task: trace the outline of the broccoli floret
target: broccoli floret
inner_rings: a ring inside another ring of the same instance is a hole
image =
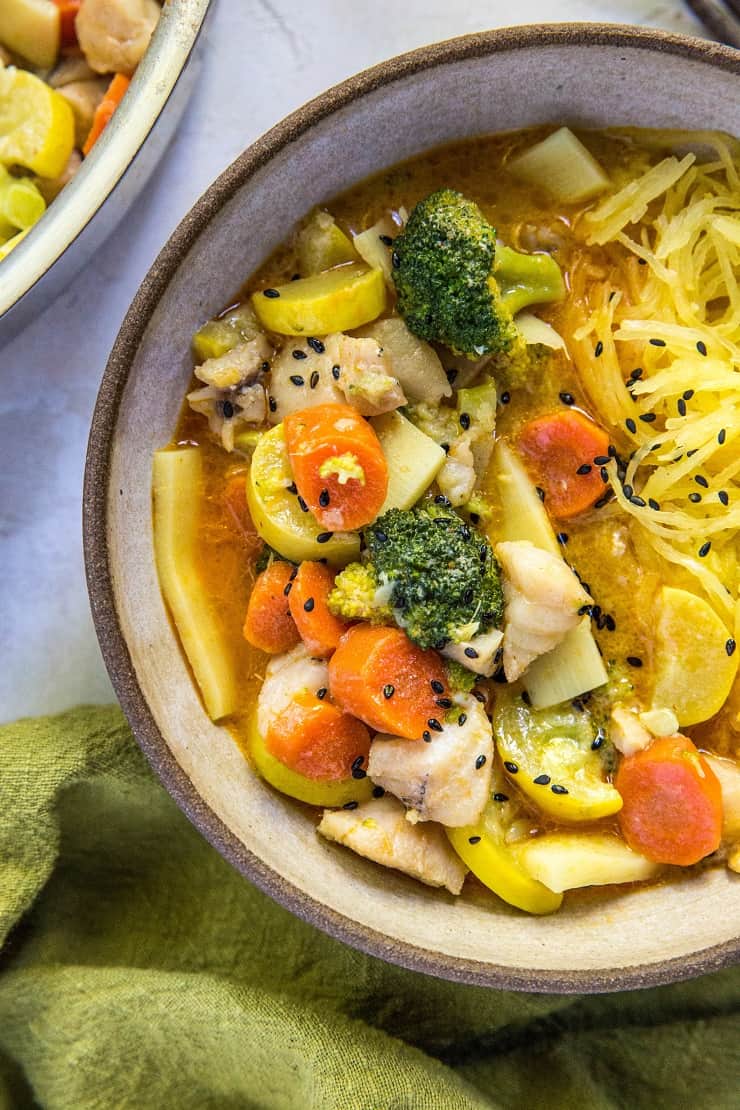
[[[334,615],[349,620],[363,620],[375,623],[393,623],[393,612],[389,602],[390,590],[389,586],[379,586],[373,566],[352,562],[337,575],[333,588],[327,599],[328,608]]]
[[[380,585],[390,584],[389,596],[395,622],[422,648],[436,647],[439,651],[465,627],[471,635],[500,625],[503,611],[503,596],[498,566],[489,543],[453,511],[431,500],[411,510],[391,509],[365,530],[366,557]]]
[[[460,663],[454,660],[445,659],[445,667],[450,687],[453,692],[459,692],[468,693],[472,690],[479,678],[479,675],[473,673]]]
[[[452,189],[445,188],[432,193],[415,206],[402,233],[395,239],[392,271],[398,297],[398,310],[411,331],[425,340],[443,343],[459,354],[475,357],[490,353],[509,355],[517,360],[524,356],[526,344],[512,320],[514,314],[526,305],[561,299],[564,294],[562,275],[555,261],[546,254],[525,255],[497,244],[496,230],[487,222],[477,205]]]

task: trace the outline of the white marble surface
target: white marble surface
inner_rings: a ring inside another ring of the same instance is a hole
[[[371,5],[355,0],[221,0],[209,31],[202,79],[169,154],[124,224],[67,292],[0,354],[0,720],[59,710],[83,701],[103,702],[114,696],[101,660],[89,612],[83,572],[80,520],[81,486],[88,426],[101,373],[121,319],[140,282],[164,240],[212,179],[245,147],[280,118],[328,86],[373,63],[422,44],[493,26],[561,20],[640,23],[691,33],[702,32],[679,0],[521,0],[514,9],[502,0],[375,0]]]

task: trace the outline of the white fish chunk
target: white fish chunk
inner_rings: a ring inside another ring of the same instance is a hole
[[[632,710],[622,705],[617,705],[612,710],[610,720],[609,737],[618,751],[625,756],[630,756],[649,747],[653,741],[653,737],[649,730],[642,724],[638,716],[638,710]]]
[[[284,711],[297,694],[307,690],[314,694],[321,689],[329,689],[328,667],[325,661],[312,658],[303,644],[299,644],[289,652],[272,657],[267,665],[264,682],[259,692],[257,706],[257,722],[260,735],[266,736],[270,726],[276,717]]]
[[[411,824],[406,818],[403,805],[391,796],[362,803],[356,810],[325,810],[317,831],[326,838],[336,842],[377,863],[403,872],[433,887],[443,887],[457,895],[461,891],[467,870],[450,845],[442,828],[432,824]]]
[[[207,385],[222,390],[234,389],[238,386],[255,382],[262,372],[262,368],[266,361],[270,359],[273,353],[273,347],[264,335],[260,334],[253,339],[239,344],[223,355],[208,359],[194,368],[196,377]]]
[[[407,806],[416,810],[420,821],[435,821],[450,827],[460,827],[477,823],[490,795],[494,751],[491,724],[481,705],[474,698],[467,698],[464,705],[462,723],[445,723],[440,733],[433,730],[431,742],[413,741],[391,737],[376,737],[371,744],[368,765],[368,774],[373,781],[397,797]]]
[[[145,52],[160,16],[160,9],[155,0],[83,0],[75,22],[75,27],[79,44],[91,68],[97,72],[105,74],[116,73],[132,74]]]
[[[375,416],[398,408],[406,403],[407,399],[397,377],[393,373],[393,363],[389,353],[382,348],[375,338],[357,338],[341,334],[337,336],[336,350],[337,354],[336,361],[340,368],[339,385],[345,396],[346,402],[356,408],[359,413],[365,416]]]
[[[533,660],[556,647],[581,619],[578,609],[593,602],[568,565],[558,556],[539,548],[527,541],[506,541],[496,545],[495,552],[504,573],[505,626],[503,648],[504,671],[508,682],[515,681]]]

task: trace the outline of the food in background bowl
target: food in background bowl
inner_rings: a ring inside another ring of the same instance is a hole
[[[737,664],[740,388],[738,376],[738,143],[725,135],[627,130],[575,134],[565,128],[510,133],[434,151],[364,183],[310,216],[252,279],[237,302],[194,335],[195,379],[172,444],[154,457],[154,535],[161,586],[211,718],[225,722],[259,774],[281,792],[322,809],[318,832],[373,860],[458,894],[469,871],[507,902],[534,913],[553,912],[572,888],[646,881],[715,857],[737,871],[740,828],[740,693]]]
[[[4,0],[0,8],[0,260],[24,238],[51,202],[73,177],[95,144],[128,89],[131,77],[146,50],[161,13],[157,0]]]

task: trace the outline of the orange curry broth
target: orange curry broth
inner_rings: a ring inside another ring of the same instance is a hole
[[[549,203],[544,194],[515,180],[504,169],[508,157],[545,136],[546,129],[536,128],[449,145],[382,172],[325,204],[345,232],[356,233],[376,222],[388,209],[411,208],[423,196],[444,185],[456,188],[476,201],[507,244],[524,251],[534,249],[533,231],[548,228],[556,242],[581,212],[581,206]],[[243,456],[227,453],[211,440],[204,418],[184,404],[173,443],[199,444],[204,450],[205,491],[202,499],[198,546],[199,571],[204,589],[211,598],[226,639],[233,648],[234,664],[243,680],[238,711],[227,723],[242,751],[247,751],[247,716],[263,678],[267,657],[244,641],[242,627],[260,545],[252,530],[246,534],[224,502],[224,490],[231,476],[247,474],[249,463]],[[646,698],[651,685],[651,606],[659,581],[655,573],[639,567],[627,517],[613,505],[565,522],[553,521],[556,532],[565,534],[564,555],[591,589],[595,602],[615,619],[615,631],[593,629],[606,661],[624,664],[628,655],[643,659],[642,668],[624,668],[638,698]],[[496,435],[515,437],[524,420],[561,407],[560,392],[573,393],[576,406],[588,411],[575,371],[562,352],[554,353],[528,385],[511,390],[511,402],[498,408]],[[616,182],[646,167],[645,149],[607,134],[589,132],[588,146]],[[576,265],[589,265],[600,278],[608,275],[621,248],[587,247],[567,235],[557,256],[569,288],[569,274]],[[245,300],[252,291],[288,281],[298,268],[292,239],[278,249],[248,281],[233,301]],[[566,332],[563,305],[547,305],[536,312],[560,331]],[[703,747],[713,747],[711,723],[698,729]],[[547,822],[537,813],[536,824],[542,828]],[[495,535],[496,505],[490,532]]]

